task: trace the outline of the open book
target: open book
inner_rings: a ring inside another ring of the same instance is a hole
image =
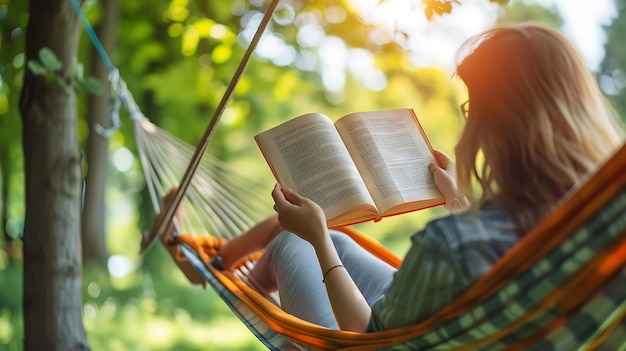
[[[278,182],[282,185],[315,202],[324,210],[330,228],[373,220],[377,221],[384,217],[444,204],[445,199],[435,186],[432,175],[428,169],[428,162],[437,162],[430,144],[412,109],[399,109],[371,112],[353,113],[342,117],[334,123],[326,115],[315,113],[302,115],[255,136],[255,140]]]

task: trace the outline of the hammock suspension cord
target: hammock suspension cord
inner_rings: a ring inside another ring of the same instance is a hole
[[[153,227],[154,233],[150,233],[152,239],[144,249],[145,250],[153,243],[155,238],[163,236],[166,224],[171,222],[175,212],[178,207],[204,152],[208,145],[209,141],[226,106],[231,97],[235,87],[247,65],[252,54],[271,18],[279,0],[272,0],[265,13],[263,18],[236,71],[227,88],[225,93],[216,109],[210,122],[182,179],[170,206],[167,208],[162,220],[156,227]]]
[[[152,232],[148,234],[148,239],[141,248],[142,253],[148,249],[156,239],[163,236],[166,225],[172,221],[175,213],[188,189],[192,178],[197,169],[209,143],[211,137],[246,67],[253,52],[261,38],[280,0],[271,0],[259,25],[235,72],[206,129],[190,160],[186,170],[178,184],[174,197],[157,225],[152,227]],[[70,0],[73,7],[79,19],[86,30],[105,66],[109,73],[109,78],[115,91],[115,95],[128,110],[133,120],[143,120],[145,117],[137,106],[119,73],[112,63],[80,6],[77,0]],[[119,123],[118,110],[120,102],[116,101],[112,114],[113,128],[117,129]],[[98,125],[96,129],[104,136],[112,134],[112,129],[106,129]],[[153,203],[159,203],[158,197],[151,189],[151,195]],[[225,223],[230,227],[240,227],[234,223]],[[143,166],[147,165],[145,157],[141,157]],[[236,211],[234,206],[228,211]],[[159,189],[163,194],[165,189]],[[178,223],[174,224],[179,227]],[[159,157],[150,159],[158,159]]]

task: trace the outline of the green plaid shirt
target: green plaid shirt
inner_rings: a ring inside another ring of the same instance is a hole
[[[422,230],[411,236],[412,245],[384,294],[372,307],[372,315],[367,331],[378,331],[417,323],[436,313],[466,289],[479,277],[488,271],[498,260],[520,240],[522,234],[513,214],[508,210],[486,205],[478,211],[449,216],[431,222]]]

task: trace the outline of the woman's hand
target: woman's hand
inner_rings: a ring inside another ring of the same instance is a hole
[[[469,200],[464,195],[459,193],[456,178],[456,170],[454,161],[444,153],[438,150],[434,150],[434,153],[439,165],[433,162],[428,165],[429,169],[433,175],[434,181],[440,192],[444,195],[446,202],[444,206],[447,210],[455,212],[469,207]]]
[[[297,194],[290,189],[283,188],[277,183],[272,193],[275,204],[274,208],[278,214],[278,219],[282,227],[287,230],[296,234],[314,245],[322,241],[327,234],[326,217],[321,207],[311,200]]]
[[[429,169],[433,175],[436,186],[446,199],[452,199],[457,195],[458,189],[456,179],[456,174],[455,165],[451,158],[444,153],[438,150],[434,150],[434,153],[439,165],[433,162],[428,165]]]

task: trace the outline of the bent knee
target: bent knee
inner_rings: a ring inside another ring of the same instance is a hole
[[[300,246],[311,245],[303,239],[298,236],[297,235],[287,231],[281,231],[270,243],[267,249],[281,249],[287,247],[294,248]]]
[[[339,251],[345,248],[349,248],[352,247],[357,246],[356,242],[349,236],[341,231],[331,230],[329,233],[334,245],[337,249]]]
[[[292,256],[297,256],[305,252],[313,251],[312,245],[295,234],[287,231],[283,231],[274,238],[266,248],[265,255],[269,256],[272,262],[287,260],[292,258]]]

